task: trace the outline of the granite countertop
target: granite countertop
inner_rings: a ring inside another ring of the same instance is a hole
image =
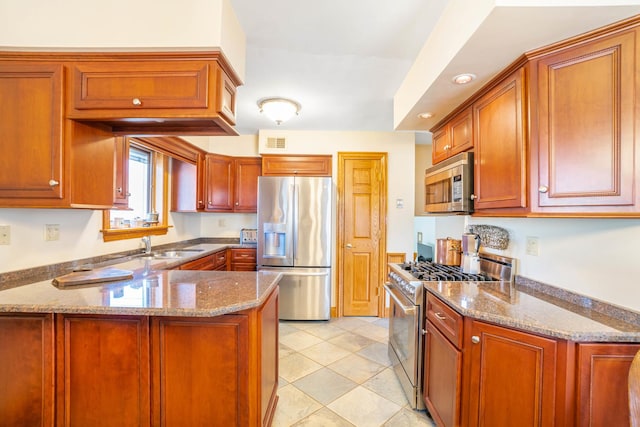
[[[623,319],[599,310],[592,309],[589,305],[579,305],[551,296],[542,294],[526,288],[499,282],[444,282],[424,282],[425,290],[439,297],[458,313],[468,317],[544,335],[579,342],[640,342],[640,324],[637,319]]]
[[[260,306],[280,281],[280,273],[268,272],[240,272],[168,270],[173,267],[229,247],[245,247],[232,244],[200,244],[182,248],[201,250],[183,258],[155,259],[139,256],[122,258],[92,266],[97,269],[105,266],[132,271],[134,277],[128,280],[88,285],[78,285],[59,288],[53,284],[51,279],[0,290],[0,312],[39,312],[140,315],[209,317],[235,312]]]

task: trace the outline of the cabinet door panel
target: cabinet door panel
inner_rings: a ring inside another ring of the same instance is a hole
[[[2,142],[2,156],[0,156],[0,198],[49,199],[63,199],[63,184],[63,69],[62,65],[39,65],[0,63],[0,131]]]
[[[175,318],[154,318],[152,327],[153,335],[153,368],[154,376],[153,385],[154,407],[159,409],[153,425],[172,426],[226,426],[249,425],[248,403],[252,397],[249,396],[248,359],[248,317],[240,315],[224,315],[213,319]]]
[[[257,188],[258,178],[261,174],[262,162],[261,158],[235,158],[234,163],[235,171],[234,212],[257,212]]]
[[[524,102],[523,86],[524,70],[520,69],[499,85],[483,96],[473,105],[475,150],[474,163],[474,193],[476,197],[474,204],[475,210],[495,208],[526,208],[526,156],[523,118]]]
[[[449,157],[449,152],[448,150],[451,144],[449,130],[449,126],[445,126],[437,131],[433,133],[432,142],[432,164],[437,164],[437,163],[446,159]]]
[[[546,57],[538,61],[539,177],[539,186],[545,189],[537,193],[539,207],[602,206],[633,206],[636,202],[634,198],[634,104],[637,97],[637,80],[635,76],[635,62],[638,49],[635,30]]]
[[[629,425],[628,373],[634,356],[640,349],[640,344],[578,344],[577,404],[576,413],[577,417],[576,426],[616,426]]]
[[[0,391],[0,426],[54,426],[54,372],[53,327],[52,315],[48,314],[19,315],[3,314],[0,318]]]
[[[433,418],[438,421],[438,425],[442,425],[447,427],[458,426],[460,422],[460,403],[461,385],[462,353],[446,339],[431,322],[427,322],[427,332],[425,345],[423,397],[425,404]]]
[[[233,211],[233,191],[234,187],[233,164],[233,158],[228,156],[224,156],[212,154],[206,154],[206,199],[206,211]]]
[[[469,344],[469,355],[471,362],[469,397],[469,426],[503,427],[516,426],[545,426],[554,425],[555,409],[555,385],[557,358],[557,344],[555,340],[508,329],[472,320],[471,335],[479,338],[478,344]]]
[[[63,392],[58,394],[58,426],[99,426],[103,427],[140,426],[148,426],[150,422],[149,341],[149,329],[147,317],[108,316],[98,317],[75,315],[60,315],[57,325],[58,331],[58,354],[62,356],[58,358],[58,386]]]

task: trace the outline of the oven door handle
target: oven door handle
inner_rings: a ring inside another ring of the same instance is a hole
[[[416,310],[416,305],[408,305],[404,303],[401,299],[406,299],[401,295],[400,295],[398,291],[387,284],[383,284],[385,289],[389,295],[394,301],[402,310],[406,315],[411,315],[415,314]]]

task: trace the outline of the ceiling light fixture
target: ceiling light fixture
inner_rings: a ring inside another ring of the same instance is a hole
[[[258,101],[258,105],[261,113],[263,113],[278,125],[279,125],[288,120],[295,115],[298,115],[301,108],[300,104],[292,100],[284,98],[275,97],[273,98],[266,98]]]
[[[433,113],[427,112],[423,112],[425,113],[421,113],[417,116],[423,119],[428,119],[433,117]]]
[[[476,75],[469,73],[463,73],[465,74],[461,74],[457,75],[452,79],[454,83],[461,85],[466,84],[470,82],[476,78]]]

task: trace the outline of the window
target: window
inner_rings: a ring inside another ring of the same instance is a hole
[[[104,211],[103,216],[103,241],[109,241],[143,237],[147,235],[155,235],[166,234],[169,227],[167,222],[168,190],[168,156],[154,149],[151,144],[145,144],[145,139],[127,138],[119,138],[115,144],[125,144],[121,154],[125,157],[118,162],[116,175],[126,180],[127,198],[127,204],[121,208]]]

